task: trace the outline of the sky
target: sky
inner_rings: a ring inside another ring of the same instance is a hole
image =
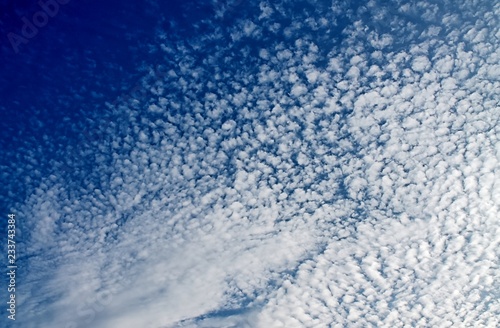
[[[408,1],[394,0],[346,1],[180,1],[108,2],[59,0],[57,12],[40,22],[41,3],[1,1],[0,142],[0,191],[1,227],[6,239],[7,213],[16,213],[17,287],[17,321],[8,320],[4,309],[0,327],[106,328],[249,327],[498,327],[500,323],[500,165],[500,2],[480,0]],[[40,24],[33,36],[20,43],[12,42],[13,33],[22,38],[25,21]],[[7,276],[3,277],[0,298],[7,301]]]

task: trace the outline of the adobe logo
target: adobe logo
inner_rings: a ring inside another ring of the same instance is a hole
[[[35,37],[38,33],[40,28],[42,28],[47,25],[49,21],[49,17],[51,18],[55,17],[59,13],[60,5],[64,5],[70,2],[70,0],[49,0],[45,1],[41,0],[38,3],[42,10],[39,11],[34,14],[33,15],[31,20],[23,16],[21,19],[23,23],[20,34],[18,34],[11,32],[6,35],[15,53],[19,53],[19,46],[22,44],[27,44],[29,40]]]

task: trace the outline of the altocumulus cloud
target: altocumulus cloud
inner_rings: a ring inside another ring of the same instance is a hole
[[[23,327],[453,327],[497,327],[500,315],[499,268],[500,148],[499,137],[500,61],[500,4],[489,1],[428,1],[411,2],[371,0],[354,4],[316,1],[240,4],[242,17],[237,11],[204,19],[205,32],[177,40],[159,30],[158,44],[150,45],[165,55],[162,78],[144,77],[142,97],[126,99],[101,119],[107,137],[65,159],[63,151],[52,165],[74,165],[73,161],[90,162],[68,173],[46,175],[22,204],[16,205],[26,222],[25,263],[30,269],[19,297]],[[25,150],[28,158],[36,153]]]

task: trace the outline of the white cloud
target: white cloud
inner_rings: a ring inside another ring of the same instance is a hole
[[[295,84],[292,88],[291,93],[293,96],[298,97],[299,97],[307,93],[308,90],[306,86],[302,84]]]
[[[430,62],[426,56],[419,56],[415,58],[414,58],[412,62],[412,69],[417,72],[422,72],[426,70],[430,67]]]

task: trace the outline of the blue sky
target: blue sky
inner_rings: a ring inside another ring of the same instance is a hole
[[[238,1],[111,3],[68,1],[17,53],[5,35],[21,32],[24,16],[31,20],[41,7],[3,2],[1,55],[6,68],[1,72],[1,211],[18,215],[18,323],[20,327],[395,327],[498,326],[500,309],[498,280],[500,185],[499,173],[500,5],[490,1],[280,1]]]

